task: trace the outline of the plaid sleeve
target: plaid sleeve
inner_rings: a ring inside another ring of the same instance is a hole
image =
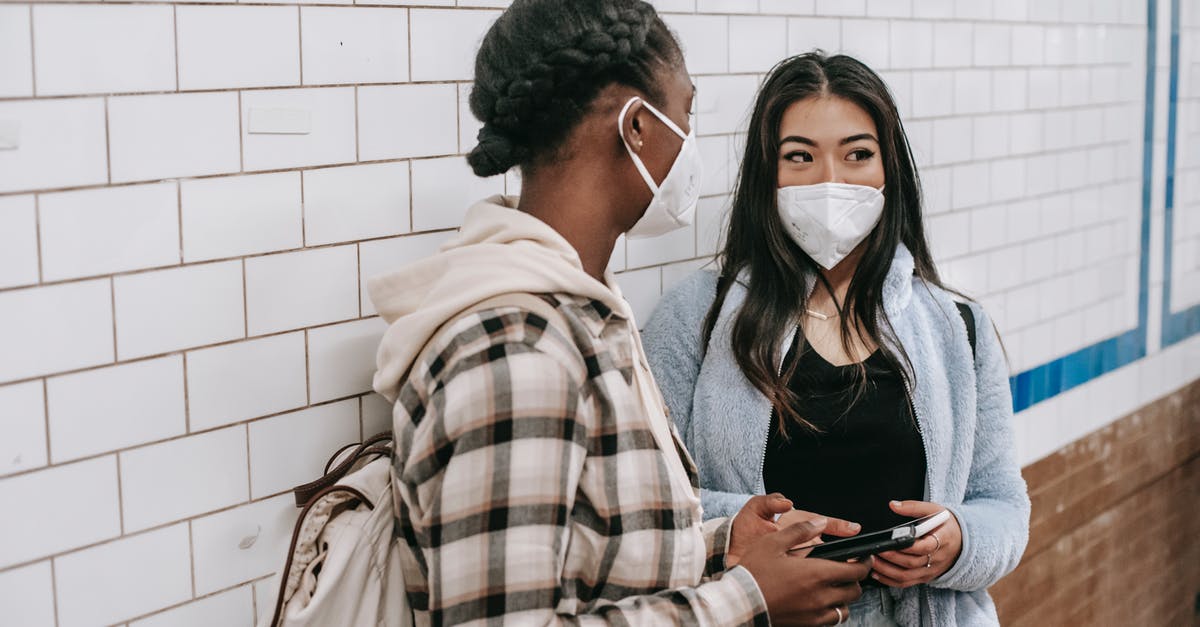
[[[473,345],[475,349],[435,364],[429,373],[435,380],[422,420],[425,443],[412,449],[404,462],[406,479],[416,479],[411,491],[419,501],[420,521],[413,533],[428,576],[426,593],[414,599],[414,609],[426,612],[431,624],[513,623],[680,624],[728,625],[766,623],[765,607],[754,579],[745,571],[697,586],[588,605],[589,614],[567,614],[575,604],[564,602],[563,568],[570,538],[570,516],[587,455],[589,403],[580,394],[584,373],[536,347],[536,341],[514,341],[493,329],[479,330],[493,340]]]
[[[729,545],[733,517],[725,517],[711,519],[704,522],[703,529],[707,552],[705,573],[709,578],[720,574],[726,570],[725,560]]]

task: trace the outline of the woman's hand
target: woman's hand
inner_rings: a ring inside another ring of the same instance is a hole
[[[812,520],[820,516],[808,512],[792,509],[792,502],[778,493],[766,495],[754,496],[747,502],[734,518],[730,533],[730,540],[725,560],[726,567],[731,568],[737,565],[744,551],[758,538],[791,525]],[[858,524],[835,518],[819,517],[828,520],[823,533],[844,537],[857,534],[861,528]],[[818,535],[810,544],[815,544],[821,542]]]
[[[930,582],[949,570],[958,558],[962,548],[962,531],[957,519],[951,514],[950,519],[907,549],[882,553],[877,556],[872,577],[887,586],[898,588],[905,588]],[[915,501],[893,502],[889,503],[893,511],[901,515],[916,518],[934,514],[947,508],[934,503]]]

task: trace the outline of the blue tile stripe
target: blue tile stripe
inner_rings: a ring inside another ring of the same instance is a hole
[[[1170,308],[1172,285],[1174,206],[1176,174],[1178,81],[1179,75],[1180,0],[1172,0],[1172,16],[1170,38],[1170,64],[1167,129],[1166,180],[1164,203],[1164,265],[1162,312],[1162,346],[1166,347],[1175,344],[1200,332],[1200,304],[1173,313]]]
[[[1018,412],[1144,357],[1147,352],[1149,285],[1151,206],[1155,104],[1157,34],[1157,0],[1147,0],[1146,75],[1143,147],[1142,194],[1137,327],[1133,329],[1010,377],[1014,410]],[[1173,125],[1175,98],[1179,0],[1172,0],[1172,34],[1171,97],[1168,123]],[[1192,324],[1200,323],[1200,307],[1187,313]],[[1170,177],[1173,170],[1173,142],[1169,142],[1168,160]]]

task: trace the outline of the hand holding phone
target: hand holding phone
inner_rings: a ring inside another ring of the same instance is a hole
[[[931,529],[912,546],[877,554],[872,579],[890,587],[903,588],[931,582],[946,573],[957,561],[962,550],[962,530],[957,519],[947,511],[943,522]],[[891,502],[891,509],[898,514],[909,516],[928,516],[946,511],[944,506],[934,503],[915,501]]]
[[[897,551],[911,547],[920,539],[934,530],[950,518],[950,512],[943,510],[937,513],[880,531],[820,544],[816,546],[808,553],[807,557],[843,561],[858,559],[891,551]]]

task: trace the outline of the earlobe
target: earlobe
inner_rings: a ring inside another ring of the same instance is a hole
[[[620,121],[622,138],[629,149],[635,152],[640,152],[644,144],[642,132],[644,126],[640,119],[640,114],[644,112],[644,104],[640,98],[634,98],[627,104]]]

